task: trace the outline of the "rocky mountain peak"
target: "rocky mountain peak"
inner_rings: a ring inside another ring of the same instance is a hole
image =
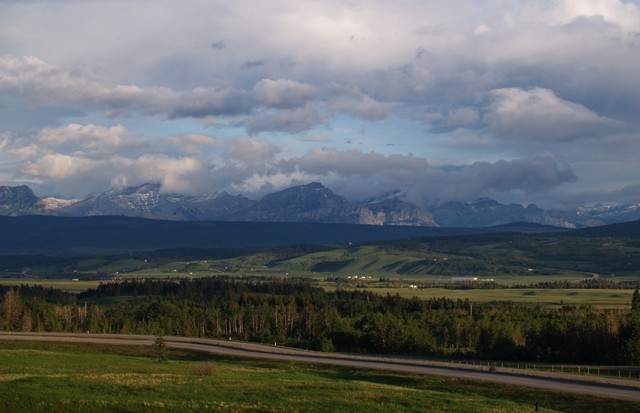
[[[34,193],[31,188],[25,185],[21,185],[16,187],[0,186],[0,214],[5,215],[18,215],[34,213],[41,207],[41,201]]]
[[[546,211],[533,204],[503,204],[490,198],[481,198],[471,203],[459,202],[450,202],[427,210],[406,201],[406,194],[398,189],[359,203],[351,202],[317,181],[308,184],[295,186],[269,194],[257,201],[249,199],[242,195],[231,195],[225,192],[216,192],[195,196],[160,193],[160,184],[152,183],[90,195],[81,200],[67,200],[55,198],[39,199],[28,186],[0,186],[0,215],[19,215],[52,214],[71,216],[114,215],[171,220],[202,220],[343,223],[377,225],[442,226],[447,227],[480,227],[500,225],[517,222],[532,223],[570,228],[640,220],[640,204],[618,205],[600,205],[564,211]]]
[[[4,186],[0,186],[0,204],[6,204],[19,202],[25,204],[32,204],[36,202],[39,198],[35,195],[31,188],[25,185],[22,185],[13,187]]]

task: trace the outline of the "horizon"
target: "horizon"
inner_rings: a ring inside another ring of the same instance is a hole
[[[424,208],[451,201],[470,202],[483,198],[550,209],[568,209],[579,206],[638,203],[640,199],[640,118],[640,85],[636,73],[640,63],[640,2],[607,0],[594,1],[560,0],[552,2],[438,1],[302,2],[275,0],[267,2],[140,1],[125,4],[114,0],[64,1],[0,1],[0,185],[27,185],[39,193],[69,198],[157,181],[164,192],[191,195],[222,192],[256,198],[293,186],[319,182],[349,200],[362,200],[395,190],[406,192],[406,200]]]
[[[170,192],[162,192],[162,185],[158,182],[147,182],[139,185],[120,188],[113,187],[97,192],[88,193],[76,198],[65,198],[52,194],[38,194],[32,187],[27,184],[22,184],[13,186],[9,185],[0,185],[2,187],[15,188],[19,186],[25,186],[31,190],[38,199],[54,199],[62,201],[69,201],[80,202],[92,196],[98,196],[113,191],[120,192],[124,192],[132,190],[138,190],[145,187],[152,186],[158,191],[159,195],[185,195],[180,193]],[[346,196],[338,193],[320,182],[309,182],[311,183],[294,185],[278,189],[272,192],[264,194],[258,197],[250,197],[240,193],[230,193],[226,191],[214,191],[195,194],[186,196],[198,197],[211,195],[226,194],[236,197],[243,196],[252,201],[259,201],[266,196],[279,192],[298,187],[302,187],[317,184],[327,189],[337,196],[341,197],[354,204],[366,204],[377,199],[385,199],[386,195],[395,193],[397,191],[391,191],[368,198],[360,199],[350,199]],[[498,200],[487,197],[482,197],[467,201],[449,201],[439,204],[425,205],[427,206],[416,205],[427,212],[434,208],[440,208],[450,203],[457,203],[471,205],[486,201],[496,202],[503,205],[519,205],[525,208],[532,207],[541,208],[533,202],[529,203],[515,202],[503,203]],[[607,204],[599,203],[588,205],[577,205],[573,207],[563,209],[561,208],[555,209],[555,211],[569,211],[574,209],[587,208],[602,208],[619,207],[640,205],[640,201],[633,203],[611,203]],[[405,201],[406,194],[398,197],[393,197]],[[548,211],[554,211],[554,209],[548,209]]]

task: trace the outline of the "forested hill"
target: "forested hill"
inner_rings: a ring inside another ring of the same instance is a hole
[[[249,222],[185,221],[166,221],[115,216],[75,217],[30,216],[10,217],[0,216],[0,251],[7,253],[23,252],[38,253],[116,252],[145,251],[167,248],[218,248],[241,247],[271,247],[298,244],[340,244],[403,239],[427,236],[439,236],[481,233],[487,230],[478,229],[395,226],[379,226],[339,224]]]
[[[603,226],[586,228],[573,231],[570,232],[571,235],[589,237],[603,237],[601,236],[613,237],[640,238],[640,220],[635,221],[613,224]]]
[[[112,216],[78,217],[28,216],[12,217],[0,216],[0,250],[4,253],[72,253],[86,252],[107,253],[156,250],[166,248],[234,248],[239,247],[264,248],[298,244],[326,245],[399,240],[413,238],[499,233],[561,233],[579,236],[614,236],[640,238],[640,221],[570,231],[555,227],[524,223],[484,228],[452,228],[397,226],[378,226],[342,224],[247,222],[193,221],[171,221]]]
[[[279,280],[203,278],[194,280],[183,279],[179,281],[136,280],[103,284],[78,296],[51,289],[23,286],[16,288],[0,286],[0,296],[3,307],[12,309],[0,315],[0,329],[10,331],[32,331],[153,334],[239,339],[327,351],[445,357],[462,357],[549,362],[640,365],[640,307],[637,302],[629,309],[598,309],[588,306],[553,309],[536,306],[515,306],[507,302],[474,305],[468,301],[437,298],[425,300],[389,295],[383,296],[366,290],[356,291],[340,290],[329,292],[301,280]]]

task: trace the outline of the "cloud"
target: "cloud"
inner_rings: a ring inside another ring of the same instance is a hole
[[[627,203],[628,204],[637,204],[638,199],[640,199],[640,184],[630,184],[619,188],[604,190],[579,191],[579,192],[570,194],[570,201],[564,205],[568,207],[574,207],[577,205],[589,205],[606,203],[619,204]],[[575,203],[577,199],[578,204]]]
[[[222,89],[196,88],[183,94],[178,101],[177,106],[170,115],[174,118],[187,117],[201,118],[201,117],[244,114],[250,111],[251,107],[247,93],[228,88]]]
[[[200,161],[194,158],[187,157],[173,158],[163,154],[149,155],[144,155],[134,158],[115,156],[108,159],[92,159],[80,155],[74,156],[55,153],[51,153],[27,164],[17,176],[56,181],[53,187],[68,190],[75,187],[75,195],[85,195],[81,192],[100,184],[102,188],[131,186],[151,182],[161,183],[161,191],[169,193],[188,194],[200,193],[204,190],[203,183],[206,171]]]
[[[2,56],[0,60],[0,90],[4,90],[26,98],[35,103],[46,105],[63,102],[96,105],[110,111],[111,114],[122,114],[127,111],[133,111],[146,114],[155,114],[161,112],[165,112],[175,96],[169,88],[153,88],[145,89],[132,85],[126,85],[106,86],[89,75],[81,71],[66,71],[49,64],[34,56],[15,57],[11,56]]]
[[[363,80],[359,82],[361,88],[364,92],[381,101],[412,101],[425,99],[431,90],[436,80],[434,73],[427,68],[416,64],[411,63],[389,69],[387,68],[379,69],[366,74]]]
[[[31,162],[32,179],[78,185],[98,191],[114,182],[136,182],[144,178],[134,165],[142,165],[141,156],[197,159],[202,169],[182,175],[166,170],[171,176],[188,176],[191,187],[200,178],[202,187],[258,189],[317,179],[354,196],[383,189],[409,189],[418,200],[457,199],[479,195],[526,200],[527,196],[560,197],[558,187],[574,193],[592,188],[595,194],[638,182],[637,138],[640,127],[640,85],[636,73],[640,63],[640,7],[636,1],[609,0],[423,1],[392,2],[376,0],[363,4],[338,0],[302,3],[285,0],[263,3],[240,0],[232,2],[199,2],[188,7],[169,1],[138,0],[115,7],[112,2],[90,1],[39,1],[0,3],[0,65],[0,155],[4,174]],[[42,158],[54,172],[71,174],[64,178],[50,177],[35,164]],[[114,168],[123,168],[120,178],[113,178]],[[552,154],[564,155],[569,168]],[[357,141],[364,152],[350,151]],[[268,142],[256,138],[267,131]],[[96,167],[85,173],[86,161]],[[531,158],[532,152],[552,155]]]
[[[11,148],[6,151],[9,156],[14,160],[22,161],[30,159],[42,152],[41,151],[40,146],[33,144],[27,144],[29,145],[23,146],[17,145]],[[0,146],[0,150],[2,149]]]
[[[374,121],[384,119],[391,113],[394,104],[386,103],[381,103],[368,96],[364,95],[357,97],[348,97],[338,98],[329,105],[329,109],[338,114],[347,114],[367,120]]]
[[[286,79],[270,80],[272,79],[263,79],[255,84],[251,92],[252,98],[260,104],[271,107],[292,108],[302,106],[308,101],[316,96],[317,93],[316,88],[310,85]]]
[[[160,153],[135,154],[124,151],[102,156],[76,151],[70,154],[53,151],[71,143],[110,140],[112,136],[118,137],[117,145],[127,149],[131,135],[121,127],[70,124],[66,126],[44,128],[37,136],[38,142],[48,145],[45,149],[29,143],[26,139],[14,140],[7,138],[2,139],[3,153],[24,153],[25,162],[12,164],[14,175],[22,179],[46,182],[58,191],[65,190],[77,196],[96,189],[103,190],[111,186],[121,187],[152,182],[161,183],[163,192],[200,194],[214,190],[249,191],[246,196],[256,196],[296,183],[304,183],[319,180],[354,200],[367,198],[390,190],[401,189],[408,193],[408,199],[424,206],[452,200],[472,200],[478,197],[505,194],[528,196],[544,193],[563,184],[575,181],[576,176],[568,165],[550,156],[545,156],[523,159],[468,163],[455,166],[432,167],[425,158],[411,155],[387,154],[330,148],[312,148],[300,156],[284,156],[282,147],[266,141],[252,138],[237,138],[224,141],[197,134],[168,136],[166,142],[184,148],[194,147],[193,152],[196,156]],[[217,162],[214,154],[199,148],[221,148]],[[150,147],[158,151],[163,147]]]
[[[243,139],[239,138],[232,141],[225,146],[224,154],[225,158],[243,163],[248,166],[261,164],[273,160],[273,157],[280,152],[279,148],[264,141],[253,139]]]
[[[214,42],[212,42],[210,46],[212,49],[221,50],[226,48],[226,42],[222,40]]]
[[[299,108],[276,111],[263,111],[247,119],[245,123],[246,129],[249,134],[256,134],[262,132],[286,132],[290,134],[294,134],[304,132],[322,123],[323,119],[318,112],[313,106],[306,105],[305,107]]]
[[[561,0],[556,2],[550,6],[543,6],[534,2],[528,2],[522,12],[531,12],[536,16],[552,24],[569,24],[580,18],[597,17],[601,18],[605,21],[619,26],[625,29],[638,28],[638,21],[633,19],[638,16],[638,5],[632,1],[604,0],[585,0],[581,1],[571,0]]]
[[[68,125],[59,127],[47,127],[41,130],[38,135],[39,141],[43,144],[50,146],[55,146],[65,144],[71,142],[79,142],[81,147],[88,148],[105,145],[108,146],[116,146],[120,144],[124,135],[128,133],[127,129],[123,125],[119,125],[111,127],[102,127],[91,124],[83,125],[73,123]]]
[[[427,160],[410,156],[392,155],[387,156],[371,152],[363,153],[353,150],[348,151],[325,148],[314,148],[302,157],[290,159],[286,162],[292,169],[296,168],[306,173],[316,175],[324,175],[333,174],[345,177],[372,177],[379,174],[409,175],[409,174],[428,170]]]
[[[258,68],[265,65],[265,62],[262,60],[248,60],[243,63],[242,68],[247,69]]]
[[[136,114],[169,116],[173,118],[188,117],[200,117],[243,114],[252,110],[248,93],[230,88],[206,88],[198,87],[183,93],[177,93],[166,87],[143,88],[133,85],[108,85],[94,78],[89,73],[65,71],[48,64],[36,57],[0,57],[0,88],[19,96],[23,96],[36,103],[45,105],[65,103],[79,105],[90,105],[105,111],[107,116],[129,116]]]
[[[574,182],[577,178],[569,166],[550,157],[540,157],[507,161],[501,160],[494,162],[477,162],[450,168],[444,167],[431,167],[425,159],[413,156],[391,155],[353,151],[341,151],[325,148],[316,148],[299,158],[292,158],[281,162],[278,171],[289,172],[300,172],[309,177],[321,178],[326,182],[336,182],[336,187],[342,188],[352,194],[358,194],[362,197],[374,196],[382,192],[401,188],[407,191],[409,199],[422,205],[427,205],[449,201],[470,201],[479,197],[514,192],[529,195],[543,193],[565,183]]]
[[[460,180],[470,189],[476,186],[480,189],[489,188],[497,192],[504,192],[514,190],[533,191],[543,191],[562,183],[575,181],[577,178],[568,166],[559,164],[556,160],[550,157],[538,157],[529,159],[508,161],[502,160],[495,162],[476,162],[461,170],[460,174],[464,179]]]
[[[133,176],[133,182],[126,182],[127,185],[151,182],[157,182],[161,183],[161,191],[168,193],[186,193],[188,194],[199,193],[202,189],[203,182],[200,180],[204,177],[205,171],[200,161],[191,157],[187,157],[173,158],[162,154],[157,155],[144,155],[134,159],[116,160],[121,162],[124,167],[131,170],[129,176]],[[121,177],[128,177],[122,173]],[[193,178],[201,178],[196,180]]]
[[[203,157],[206,157],[209,148],[216,147],[222,147],[224,142],[206,135],[198,134],[184,134],[182,135],[174,135],[167,138],[166,141],[175,148],[180,153],[195,155]]]
[[[331,141],[331,138],[325,135],[314,135],[303,138],[303,141],[310,142],[320,143],[327,142]]]
[[[614,120],[599,116],[585,107],[559,98],[553,91],[541,88],[526,90],[519,88],[494,89],[491,94],[492,101],[484,118],[494,135],[500,138],[507,139],[517,138],[535,141],[569,141],[600,136],[621,130],[623,124]]]
[[[31,177],[51,179],[64,179],[81,176],[90,171],[95,169],[96,161],[88,159],[61,154],[46,154],[35,162],[29,163],[25,169],[25,173]]]
[[[468,107],[462,107],[454,109],[450,112],[447,119],[448,126],[461,127],[475,126],[480,120],[479,112],[476,108]]]
[[[184,135],[175,135],[167,138],[168,142],[174,145],[196,145],[215,146],[219,146],[223,144],[218,140],[206,135],[196,134],[186,134]]]

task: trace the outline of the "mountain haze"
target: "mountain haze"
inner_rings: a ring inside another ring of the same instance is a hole
[[[119,216],[178,221],[200,221],[293,222],[398,226],[461,227],[475,228],[502,225],[518,222],[548,225],[565,228],[578,228],[630,221],[640,219],[640,204],[613,206],[582,207],[564,211],[546,211],[533,204],[503,204],[491,199],[483,198],[471,203],[451,202],[425,209],[406,201],[404,192],[395,191],[361,202],[353,202],[335,193],[320,183],[315,182],[305,185],[295,186],[269,194],[258,200],[252,200],[242,195],[234,195],[224,192],[216,192],[195,196],[163,193],[159,184],[149,184],[122,189],[112,189],[105,192],[90,195],[80,200],[67,200],[55,198],[38,198],[28,186],[0,187],[0,215],[14,216],[27,215],[52,215],[76,217],[89,216]]]
[[[472,203],[452,202],[446,203],[434,209],[433,213],[436,221],[439,225],[447,227],[477,227],[501,225],[516,222],[525,222],[569,228],[574,228],[575,224],[561,218],[554,217],[550,214],[539,208],[535,204],[531,204],[525,207],[519,204],[511,204],[505,205],[491,199],[483,198]]]

